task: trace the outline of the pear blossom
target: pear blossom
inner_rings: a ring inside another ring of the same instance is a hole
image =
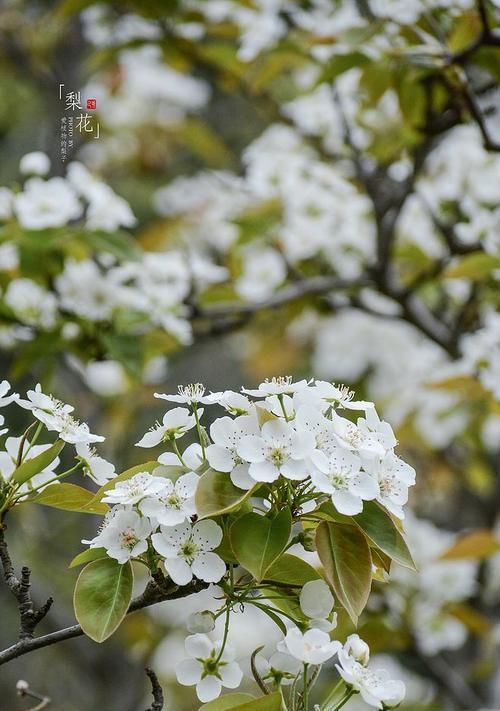
[[[103,502],[108,503],[119,504],[123,506],[139,504],[143,499],[159,495],[165,488],[167,481],[160,477],[156,477],[145,471],[141,471],[125,481],[118,481],[114,488],[108,490],[102,500]]]
[[[152,530],[151,525],[148,519],[140,516],[136,511],[129,509],[122,509],[115,506],[106,516],[101,530],[96,537],[91,540],[82,540],[82,543],[87,544],[92,548],[104,547],[110,557],[116,559],[120,564],[124,564],[131,558],[146,552],[148,546],[147,540]]]
[[[194,576],[206,582],[217,582],[225,575],[226,567],[224,561],[213,551],[220,543],[222,539],[222,530],[213,520],[204,520],[192,525],[188,521],[172,527],[160,526],[160,533],[155,533],[151,538],[153,545],[157,551],[165,560],[165,569],[173,581],[179,585],[187,585]]]
[[[50,169],[50,160],[47,154],[41,151],[34,151],[24,155],[21,159],[19,166],[20,172],[26,175],[34,175],[43,176],[47,175]]]
[[[203,610],[190,615],[187,621],[186,626],[189,632],[194,633],[207,633],[212,631],[215,627],[215,617],[213,612],[209,610]]]
[[[408,500],[408,488],[415,484],[416,474],[415,469],[405,462],[392,452],[388,452],[383,459],[375,459],[371,458],[365,461],[364,468],[378,481],[379,492],[376,499],[392,513],[400,519],[404,518],[403,506]]]
[[[226,643],[221,655],[222,642],[212,642],[206,634],[194,634],[185,639],[185,649],[189,658],[182,661],[176,666],[176,675],[179,683],[188,686],[196,685],[196,692],[200,701],[206,703],[218,697],[223,687],[234,689],[238,687],[243,677],[241,669],[235,661],[235,653],[231,644]]]
[[[18,269],[20,262],[19,251],[17,246],[12,242],[5,242],[0,245],[0,271],[12,271]]]
[[[178,407],[171,410],[166,413],[163,418],[162,423],[158,423],[143,436],[136,446],[147,448],[153,447],[163,442],[173,439],[177,439],[181,437],[196,425],[195,415],[191,415],[187,409]]]
[[[19,278],[10,282],[3,297],[5,302],[22,322],[30,326],[36,326],[46,330],[50,330],[55,326],[57,313],[57,301],[54,295],[34,281],[28,278]]]
[[[295,626],[287,632],[284,640],[278,644],[278,651],[287,652],[303,663],[316,665],[321,664],[330,659],[342,649],[342,645],[337,641],[332,641],[326,632],[318,629],[311,629],[303,633]]]
[[[322,579],[308,581],[302,588],[299,599],[301,610],[309,618],[317,619],[327,618],[330,614],[334,605],[334,599],[327,584]]]
[[[90,447],[88,443],[77,443],[75,447],[77,455],[81,460],[83,464],[83,472],[101,487],[104,484],[115,476],[115,468],[113,464],[98,455],[95,450]]]
[[[255,655],[255,666],[261,678],[265,681],[271,681],[277,685],[290,685],[302,670],[302,663],[295,657],[290,654],[280,651],[275,651],[268,660],[261,654]]]
[[[317,469],[311,470],[311,479],[316,489],[321,492],[330,494],[333,503],[338,512],[347,515],[354,515],[360,513],[363,509],[363,500],[373,500],[379,495],[379,486],[376,480],[361,469],[361,461],[359,457],[350,451],[339,447],[336,451],[332,452],[326,462],[319,462]]]
[[[307,432],[297,432],[291,423],[284,422],[283,420],[276,419],[265,422],[262,427],[260,436],[256,435],[248,435],[242,438],[237,447],[237,453],[245,461],[250,462],[249,471],[250,477],[256,481],[267,482],[273,482],[281,475],[287,478],[295,480],[301,480],[306,478],[308,473],[305,460],[314,449],[314,438]]]
[[[370,656],[370,650],[368,644],[360,638],[358,634],[350,634],[347,638],[343,648],[346,653],[352,657],[355,661],[364,666],[367,666]]]
[[[242,388],[242,392],[253,397],[261,397],[265,398],[271,395],[275,395],[292,394],[309,386],[307,380],[302,380],[294,383],[291,376],[280,376],[267,379],[259,385],[257,389],[250,389]]]
[[[350,652],[352,648],[350,642],[346,648],[341,648],[338,654],[339,663],[336,667],[346,684],[359,693],[367,704],[378,709],[388,709],[398,707],[404,699],[406,691],[404,683],[399,680],[390,680],[388,672],[381,670],[374,670],[356,661]]]
[[[12,393],[8,396],[7,394],[11,387],[10,383],[6,380],[0,381],[0,408],[4,407],[15,401],[19,400],[19,395],[16,393]]]
[[[153,395],[157,398],[173,402],[192,405],[201,404],[213,404],[219,401],[221,393],[213,393],[205,394],[206,390],[202,384],[197,383],[184,386],[178,386],[178,394],[168,394],[156,393]]]
[[[182,462],[185,467],[192,471],[198,470],[203,461],[203,452],[200,444],[196,442],[189,445],[182,453]],[[158,462],[165,466],[170,466],[179,467],[180,463],[178,454],[174,452],[165,452],[158,457]]]
[[[345,418],[340,416],[333,412],[331,418],[338,443],[343,447],[356,453],[366,458],[377,457],[375,456],[383,457],[388,449],[380,442],[374,434],[362,429],[355,424]]]
[[[206,457],[211,467],[220,472],[230,472],[231,479],[236,486],[245,489],[250,488],[255,482],[249,474],[249,464],[242,459],[237,450],[239,444],[243,437],[251,435],[258,436],[259,430],[256,418],[249,416],[242,416],[234,419],[227,417],[222,417],[216,420],[210,427],[210,434],[212,442],[206,449]]]
[[[190,519],[196,512],[194,497],[199,480],[198,474],[190,472],[179,477],[175,484],[169,479],[164,479],[162,487],[159,491],[148,491],[146,496],[139,503],[139,510],[146,516],[165,526],[174,526]]]
[[[14,209],[22,228],[38,230],[53,227],[60,227],[81,216],[83,208],[75,192],[66,180],[58,176],[45,181],[37,176],[26,181],[23,191],[14,197]]]

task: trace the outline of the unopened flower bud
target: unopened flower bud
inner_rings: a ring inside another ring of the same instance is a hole
[[[18,680],[16,684],[16,688],[17,692],[21,695],[25,693],[29,688],[29,685],[27,681],[23,680]]]
[[[190,615],[187,622],[187,628],[190,633],[207,633],[213,630],[215,626],[215,618],[213,613],[207,609],[203,611],[197,612]]]
[[[348,637],[344,646],[344,650],[359,663],[365,666],[369,663],[370,652],[368,644],[361,639],[358,634],[353,634]]]

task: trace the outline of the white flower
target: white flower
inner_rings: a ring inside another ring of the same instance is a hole
[[[19,266],[19,252],[17,246],[12,242],[5,242],[0,245],[0,271],[11,271],[17,269]]]
[[[370,656],[370,650],[368,644],[360,638],[358,634],[352,634],[348,636],[343,649],[349,655],[357,662],[364,666],[368,664]]]
[[[209,610],[205,610],[193,613],[192,612],[187,621],[186,626],[189,632],[194,633],[207,633],[212,631],[215,627],[215,617],[213,612]]]
[[[249,416],[242,416],[235,419],[226,416],[216,420],[210,427],[210,435],[214,444],[209,445],[206,450],[206,456],[211,467],[220,472],[231,472],[231,479],[236,486],[248,490],[255,482],[248,474],[249,467],[248,463],[243,461],[237,451],[237,447],[243,437],[250,435],[259,435],[259,430],[256,418]]]
[[[268,660],[261,654],[255,655],[255,665],[258,672],[263,680],[269,680],[278,685],[288,685],[292,684],[297,675],[302,669],[302,664],[298,659],[291,655],[281,651],[276,651]]]
[[[217,582],[225,575],[226,567],[224,561],[217,554],[212,552],[220,543],[222,539],[222,530],[213,520],[205,520],[197,523],[193,526],[186,522],[174,527],[161,526],[161,532],[153,534],[152,539],[154,547],[165,559],[165,569],[173,581],[179,585],[187,585],[192,579],[193,575],[199,579],[208,582]]]
[[[135,446],[148,448],[156,446],[161,442],[182,437],[186,432],[194,427],[196,423],[194,415],[191,415],[187,409],[178,407],[180,408],[174,408],[166,413],[161,424],[159,423],[147,432]]]
[[[187,686],[196,685],[196,692],[199,700],[205,703],[217,698],[220,694],[222,687],[234,689],[238,687],[243,675],[239,666],[234,660],[235,654],[231,645],[227,643],[219,659],[218,659],[221,648],[221,642],[212,642],[206,634],[194,634],[185,639],[185,648],[189,658],[180,662],[176,667],[176,675],[179,683]]]
[[[178,387],[178,394],[168,394],[156,393],[153,395],[157,398],[173,402],[192,405],[195,404],[213,404],[218,402],[222,393],[212,393],[205,395],[206,388],[200,383],[196,383]]]
[[[376,457],[383,457],[387,451],[383,444],[377,440],[376,436],[374,436],[343,417],[341,417],[334,411],[331,416],[334,430],[337,436],[338,441],[341,446],[356,453],[365,458]]]
[[[0,384],[0,408],[4,407],[15,401],[19,400],[19,395],[16,393],[12,393],[8,396],[7,394],[11,387],[10,383],[6,380],[3,380]]]
[[[44,176],[50,171],[50,160],[46,153],[39,151],[35,151],[25,154],[20,161],[19,168],[21,173],[27,175],[33,175]]]
[[[159,477],[156,477],[145,471],[141,471],[125,481],[119,481],[113,489],[109,489],[102,501],[109,503],[125,505],[132,505],[137,504],[147,497],[153,497],[161,493],[165,487],[165,480]]]
[[[363,509],[363,500],[370,500],[376,498],[379,493],[379,487],[375,479],[361,470],[361,461],[359,457],[348,450],[340,448],[331,453],[325,463],[318,463],[318,469],[311,472],[311,478],[316,489],[322,492],[330,494],[335,508],[341,513],[347,515],[354,515],[360,513]]]
[[[54,280],[56,289],[63,309],[89,320],[94,321],[101,321],[111,318],[119,297],[122,292],[122,288],[103,272],[93,260],[85,260],[77,261],[73,259],[66,259],[64,269]]]
[[[86,443],[77,443],[75,448],[78,457],[83,461],[83,472],[100,486],[104,484],[115,476],[115,468],[112,463],[97,455],[95,451]]]
[[[27,325],[40,327],[44,329],[51,329],[55,325],[57,313],[57,301],[54,295],[29,278],[19,278],[10,282],[6,290],[4,297],[4,301],[13,311],[19,319]]]
[[[303,613],[308,617],[314,619],[326,619],[330,614],[334,605],[334,599],[327,584],[322,580],[318,579],[307,582],[302,588],[300,595],[300,606]]]
[[[329,635],[325,632],[318,629],[311,629],[302,634],[298,628],[294,627],[288,631],[284,640],[278,644],[279,651],[287,652],[303,663],[316,665],[322,664],[335,655],[341,648],[340,642],[336,641],[331,641]]]
[[[404,518],[403,505],[408,501],[408,488],[415,483],[416,476],[415,469],[395,455],[393,452],[389,452],[383,459],[370,459],[365,462],[364,467],[377,479],[379,487],[379,493],[376,499],[392,513],[400,519]]]
[[[218,402],[222,407],[235,416],[247,415],[251,412],[252,405],[249,399],[243,395],[239,393],[231,391],[225,391],[220,394]]]
[[[194,498],[199,478],[193,471],[179,477],[175,484],[169,479],[164,480],[163,486],[159,492],[153,492],[152,496],[148,493],[146,497],[140,501],[139,508],[143,514],[153,519],[163,526],[174,526],[190,519],[196,512]]]
[[[182,454],[182,460],[184,464],[189,470],[194,471],[198,470],[203,461],[203,453],[200,444],[195,442],[187,447]],[[165,452],[158,457],[158,461],[165,466],[170,466],[179,467],[180,462],[177,453],[173,452]]]
[[[308,387],[308,383],[305,379],[294,383],[291,376],[282,376],[280,377],[274,377],[270,380],[267,379],[259,385],[257,389],[248,389],[242,388],[243,393],[256,397],[267,397],[271,395],[276,395],[291,394]]]
[[[82,207],[75,192],[63,178],[55,177],[46,181],[36,177],[27,181],[24,186],[24,191],[14,196],[14,209],[22,227],[29,229],[43,229],[51,227],[60,227],[81,216],[82,212]]]
[[[84,369],[84,380],[88,387],[94,392],[103,397],[113,397],[124,393],[127,389],[128,385],[125,370],[120,362],[113,360],[104,360],[102,361],[94,361],[87,363]]]
[[[244,250],[242,257],[243,274],[235,282],[236,292],[244,299],[248,301],[264,301],[284,282],[287,272],[285,261],[277,251],[271,248],[252,246]]]
[[[46,426],[49,431],[58,431],[60,439],[72,444],[84,443],[88,444],[96,442],[103,441],[104,437],[90,433],[88,426],[84,423],[80,423],[69,414],[75,409],[71,406],[63,403],[50,395],[45,395],[41,390],[40,384],[37,384],[34,390],[27,391],[28,400],[19,399],[18,403],[21,407],[31,410],[34,416],[38,419]]]
[[[0,452],[0,475],[5,481],[9,479],[17,467],[17,461],[22,437],[7,437],[5,444],[5,451]],[[33,488],[41,489],[43,484],[53,479],[56,475],[55,471],[59,464],[59,459],[57,456],[51,463],[40,472],[33,477],[20,488],[21,493],[28,493]],[[28,442],[25,442],[23,453],[23,461],[28,461],[39,455],[51,447],[51,444],[41,445],[34,445],[30,447]]]
[[[356,661],[352,655],[345,649],[341,649],[338,654],[340,664],[335,666],[347,685],[359,692],[366,703],[378,709],[385,709],[394,708],[402,702],[405,696],[405,686],[402,681],[389,679],[388,673],[383,670],[372,670]]]
[[[82,543],[87,544],[92,548],[104,547],[108,555],[122,564],[126,562],[132,557],[138,556],[147,551],[147,539],[151,533],[151,525],[147,518],[140,517],[134,510],[116,508],[106,515],[102,529],[96,537],[89,541],[84,539]]]
[[[304,432],[299,434],[290,423],[278,419],[265,422],[261,431],[261,436],[251,435],[243,437],[237,447],[237,453],[244,460],[250,463],[249,474],[255,481],[272,482],[282,475],[289,479],[300,480],[305,479],[308,473],[305,460],[314,449],[314,439],[310,433]]]
[[[117,230],[121,227],[133,227],[137,221],[127,201],[123,198],[119,196],[108,186],[100,182],[97,187],[93,190],[87,212],[86,227],[90,230],[103,230],[109,232],[113,232]]]

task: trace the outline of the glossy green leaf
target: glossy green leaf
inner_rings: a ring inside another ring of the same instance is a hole
[[[104,548],[88,548],[75,556],[71,561],[68,567],[72,568],[103,558],[107,556],[106,549]]]
[[[373,501],[364,501],[363,512],[353,517],[356,523],[362,530],[370,541],[394,561],[408,568],[415,569],[415,565],[405,540],[387,511]]]
[[[66,443],[61,440],[57,440],[53,445],[38,455],[21,463],[21,465],[17,467],[12,476],[12,480],[18,483],[24,483],[48,467],[60,453]]]
[[[96,502],[94,493],[74,484],[64,482],[62,483],[54,483],[48,486],[29,501],[54,508],[70,511],[93,514],[105,514],[109,509],[108,505],[97,500]]]
[[[253,513],[246,514],[234,522],[230,529],[230,536],[231,546],[240,564],[250,572],[257,581],[262,580],[266,572],[281,554],[289,540],[291,529],[291,516],[288,509],[284,509],[273,518]]]
[[[221,473],[209,468],[200,478],[197,488],[195,499],[197,510],[200,518],[212,517],[228,513],[236,510],[249,498],[256,487],[246,491],[234,486],[228,473]]]
[[[220,697],[200,707],[199,711],[230,711],[230,710],[254,700],[256,698],[250,694],[242,693],[235,693],[233,694],[228,694]]]
[[[323,522],[318,525],[316,536],[317,551],[324,568],[326,578],[333,589],[340,603],[347,611],[355,625],[367,602],[371,587],[372,571],[372,562],[370,549],[366,538],[360,529],[355,526]]]
[[[291,554],[285,553],[278,558],[268,569],[265,575],[265,579],[270,581],[302,587],[306,582],[322,578],[318,571],[305,561]]]
[[[130,561],[121,566],[116,560],[109,558],[104,558],[90,563],[81,572],[77,581],[74,593],[74,608],[76,617],[86,635],[97,642],[102,642],[113,634],[120,624],[128,611],[132,595],[133,581],[133,573]]]

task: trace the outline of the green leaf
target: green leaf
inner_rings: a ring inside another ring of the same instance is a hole
[[[500,538],[494,532],[487,529],[478,529],[462,535],[443,553],[439,556],[439,560],[484,559],[497,554],[500,550]]]
[[[109,509],[107,504],[96,501],[94,493],[74,484],[68,483],[53,483],[45,488],[32,499],[30,501],[36,503],[55,508],[70,511],[93,514],[105,514]]]
[[[53,445],[43,452],[36,456],[28,460],[24,461],[21,465],[17,467],[12,476],[12,480],[20,484],[24,483],[48,467],[60,453],[66,443],[61,440],[57,440]]]
[[[357,50],[351,52],[339,54],[335,54],[327,63],[317,82],[317,85],[335,80],[340,75],[354,67],[363,67],[372,62],[372,60],[365,54]]]
[[[102,642],[113,634],[124,618],[128,610],[132,596],[133,580],[133,573],[130,561],[121,566],[116,560],[109,558],[104,558],[90,563],[81,572],[77,581],[74,593],[74,608],[76,617],[86,635],[98,643]]]
[[[74,557],[71,561],[68,567],[73,568],[90,562],[96,560],[106,557],[107,553],[105,548],[90,548],[81,552]]]
[[[326,578],[333,589],[341,605],[345,608],[354,624],[356,624],[359,616],[366,605],[370,591],[372,575],[372,562],[370,549],[366,538],[361,530],[355,526],[323,522],[318,525],[316,536],[317,551],[324,568]]]
[[[306,583],[312,580],[321,579],[321,576],[318,571],[305,561],[291,554],[285,553],[276,560],[268,569],[265,575],[265,579],[270,581],[302,587]]]
[[[245,491],[234,486],[228,473],[221,473],[209,468],[200,478],[197,488],[195,499],[197,509],[200,519],[222,515],[236,510],[250,497],[257,486],[257,484],[249,490]]]
[[[353,517],[355,523],[359,526],[370,541],[393,560],[401,565],[409,568],[415,570],[415,565],[405,540],[387,511],[373,501],[365,501],[363,507],[363,512]]]
[[[261,697],[256,699],[247,694],[232,694],[224,696],[200,707],[199,711],[231,711],[236,708],[240,711],[284,711],[285,708],[280,691],[275,693]]]
[[[476,251],[463,257],[445,270],[443,277],[447,279],[461,279],[463,278],[475,280],[481,280],[489,277],[492,271],[500,268],[500,257],[495,255],[487,254],[480,251]]]
[[[136,474],[143,471],[151,473],[156,469],[162,469],[162,467],[158,461],[150,461],[143,464],[137,465],[128,469],[119,475],[115,477],[99,488],[94,497],[94,502],[100,502],[107,491],[114,488],[118,482],[127,480]]]
[[[230,536],[231,546],[240,564],[250,572],[258,582],[262,580],[266,572],[283,551],[289,539],[291,530],[291,515],[288,509],[284,509],[273,518],[253,513],[246,514],[234,522],[230,529]]]

